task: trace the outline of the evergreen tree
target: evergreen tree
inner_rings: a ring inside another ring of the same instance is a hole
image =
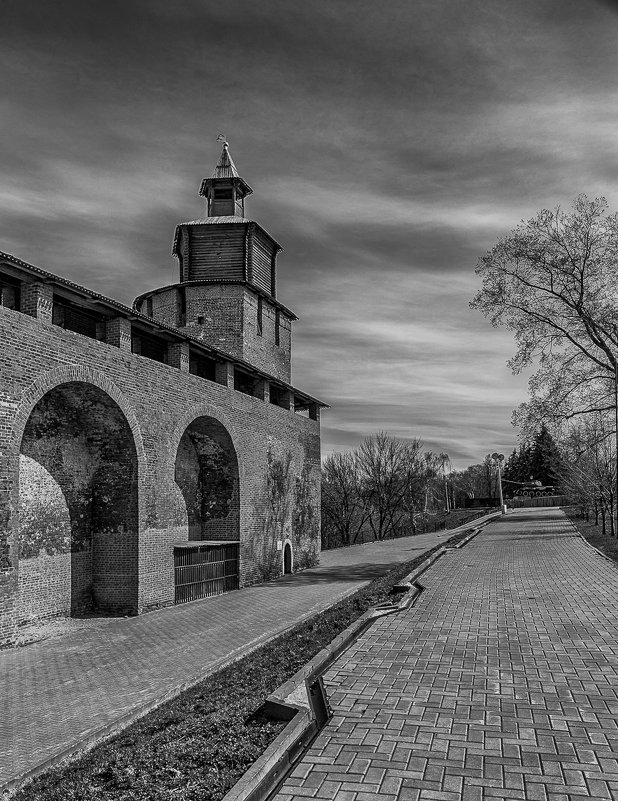
[[[517,450],[513,450],[506,463],[503,475],[507,492],[510,495],[514,494],[522,485],[530,481],[531,470],[530,467],[530,446],[526,443],[522,443]]]
[[[561,469],[562,457],[554,440],[544,424],[540,429],[535,436],[530,452],[529,466],[530,474],[544,485],[553,485]]]
[[[515,448],[506,461],[502,472],[504,480],[511,480],[513,476],[515,469],[515,465],[517,454]]]
[[[517,469],[516,480],[521,483],[526,483],[530,481],[531,471],[531,446],[527,443],[522,443],[519,448],[517,459]]]

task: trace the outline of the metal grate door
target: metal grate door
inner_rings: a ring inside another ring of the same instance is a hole
[[[193,543],[174,547],[175,593],[175,603],[182,603],[231,591],[239,588],[239,543],[235,542],[216,543],[216,541],[206,543]]]

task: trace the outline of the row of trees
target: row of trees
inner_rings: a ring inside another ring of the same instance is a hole
[[[542,427],[529,442],[522,443],[519,448],[514,450],[502,466],[501,475],[504,496],[509,497],[524,485],[533,480],[547,486],[555,486],[557,494],[561,492],[562,481],[564,469],[564,458],[561,450],[546,427]],[[487,454],[481,463],[472,465],[462,471],[450,473],[449,479],[454,505],[463,506],[467,499],[489,498],[497,499],[500,493],[499,488],[500,475],[498,468],[497,454]]]
[[[516,351],[509,363],[515,374],[532,365],[536,369],[529,381],[530,399],[514,412],[514,422],[519,428],[524,441],[532,442],[535,431],[547,438],[551,429],[559,445],[545,464],[534,460],[534,453],[524,444],[509,460],[505,477],[515,481],[531,474],[543,482],[557,484],[588,512],[593,509],[597,519],[610,517],[613,534],[616,502],[618,413],[618,215],[609,213],[605,198],[589,200],[583,195],[576,199],[570,211],[544,210],[499,241],[476,265],[483,285],[470,305],[483,313],[494,326],[504,326],[515,334]]]
[[[618,215],[609,213],[604,198],[589,200],[582,194],[569,210],[544,210],[500,240],[476,265],[483,284],[470,305],[486,315],[494,326],[504,326],[513,332],[517,349],[509,362],[514,374],[532,366],[535,370],[529,381],[529,400],[514,411],[514,422],[520,429],[522,445],[510,455],[504,466],[504,487],[516,487],[532,478],[570,495],[588,514],[591,510],[604,523],[609,516],[612,533],[618,534],[612,513],[618,506],[618,269]],[[438,508],[460,505],[465,497],[497,497],[498,491],[495,455],[488,455],[482,463],[448,476],[448,455],[423,452],[420,441],[402,442],[381,434],[366,439],[356,452],[330,456],[324,466],[323,495],[323,526],[343,544],[353,544],[366,529],[377,539],[417,530],[419,520]]]
[[[401,441],[382,432],[365,439],[356,451],[331,454],[324,462],[322,474],[322,547],[349,545],[369,539],[378,540],[432,530],[445,524],[445,512],[465,507],[469,499],[480,500],[481,505],[497,505],[499,496],[499,475],[497,454],[488,454],[482,463],[471,466],[462,471],[452,471],[449,456],[445,453],[436,454],[423,450],[421,440]],[[550,434],[544,426],[529,444],[523,445],[509,457],[504,467],[503,484],[507,495],[510,481],[513,488],[534,478],[546,484],[556,484],[562,481],[561,467],[565,461]]]
[[[512,483],[528,481],[530,477],[568,492],[587,511],[592,510],[604,521],[617,506],[618,374],[618,215],[609,213],[604,198],[589,200],[583,195],[577,198],[571,210],[544,210],[500,240],[476,265],[483,284],[470,305],[485,314],[494,326],[504,326],[514,333],[516,349],[509,363],[515,374],[530,366],[536,369],[529,381],[530,399],[514,412],[514,421],[520,430],[523,444],[506,462],[504,479]],[[422,451],[421,441],[401,442],[382,434],[366,439],[355,453],[332,456],[324,465],[324,520],[344,543],[353,543],[367,526],[376,539],[397,535],[404,527],[414,532],[419,513],[425,514],[436,504],[457,502],[457,493],[494,498],[497,493],[495,461],[490,455],[481,463],[451,476],[450,494],[442,494],[449,457]]]
[[[450,473],[449,480],[454,501],[453,506],[463,506],[467,499],[498,498],[499,494],[498,479],[498,473],[496,461],[491,454],[487,454],[482,463],[472,465],[462,471]]]
[[[381,432],[365,439],[357,449],[351,452],[331,454],[324,462],[322,474],[322,535],[323,547],[355,544],[369,539],[378,540],[432,530],[445,523],[445,512],[465,506],[469,498],[496,505],[499,494],[499,476],[497,454],[488,454],[482,463],[471,466],[462,471],[452,471],[449,456],[445,453],[436,454],[424,450],[420,440],[402,441]],[[513,452],[505,464],[502,478],[505,491],[533,478],[545,484],[563,484],[565,480],[564,466],[566,462],[548,430],[543,426],[532,441]]]
[[[449,456],[425,451],[419,438],[408,441],[398,440],[382,432],[365,439],[357,449],[351,452],[331,454],[324,462],[322,481],[322,539],[325,546],[349,545],[366,540],[368,532],[372,539],[378,540],[414,533],[426,529],[428,519],[439,510],[443,511],[447,503],[444,478],[450,465]]]
[[[501,454],[488,454],[483,461],[460,471],[452,471],[448,454],[424,451],[420,440],[401,441],[382,433],[366,438],[356,451],[329,455],[323,466],[322,487],[322,547],[334,547],[434,530],[446,521],[444,512],[466,506],[469,499],[480,500],[482,505],[498,505],[500,475],[498,467],[502,463],[502,484],[506,499],[532,480],[546,486],[552,486],[557,494],[567,494],[585,510],[592,510],[605,527],[607,520],[612,533],[614,524],[610,512],[614,501],[615,463],[611,432],[603,428],[603,418],[589,418],[563,442],[557,443],[544,424],[530,441],[522,443],[504,463]]]

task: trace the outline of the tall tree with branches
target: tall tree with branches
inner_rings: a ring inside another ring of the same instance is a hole
[[[438,460],[433,454],[423,453],[421,439],[403,440],[395,439],[382,431],[363,440],[357,452],[364,502],[369,513],[368,520],[374,539],[379,540],[401,534],[407,527],[414,528],[414,514],[425,500],[428,482],[437,476]]]
[[[536,361],[538,368],[530,381],[530,401],[518,410],[514,418],[525,433],[537,430],[541,422],[553,424],[591,412],[613,408],[613,382],[618,349],[618,214],[607,214],[607,202],[602,198],[589,200],[583,195],[576,199],[570,212],[542,210],[535,218],[521,224],[478,261],[477,271],[484,283],[470,305],[488,317],[494,326],[505,326],[514,332],[517,348],[509,364],[515,373]]]
[[[394,438],[382,431],[363,440],[358,450],[358,456],[361,473],[365,503],[369,513],[369,524],[376,540],[384,539],[390,531],[394,531],[404,508],[404,500],[408,489],[407,480],[410,449],[408,443]],[[416,446],[420,451],[420,445],[417,441]]]

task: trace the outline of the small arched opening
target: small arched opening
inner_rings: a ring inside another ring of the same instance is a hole
[[[239,581],[240,499],[238,459],[230,434],[221,422],[212,417],[202,416],[194,420],[185,430],[180,440],[175,461],[175,480],[183,495],[187,511],[188,542],[175,548],[175,601],[179,603],[221,593],[238,587]]]
[[[65,613],[78,615],[94,613],[117,614],[137,613],[138,598],[138,468],[136,447],[131,429],[121,409],[112,398],[96,386],[76,381],[62,384],[47,392],[35,405],[25,426],[20,449],[19,484],[19,579],[21,616],[26,619]]]
[[[292,550],[290,542],[286,542],[284,546],[283,558],[284,564],[284,574],[288,574],[292,573],[292,568],[293,564],[292,559]]]

